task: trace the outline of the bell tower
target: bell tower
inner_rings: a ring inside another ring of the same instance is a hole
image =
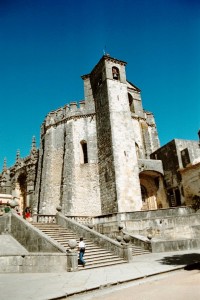
[[[104,55],[89,75],[95,106],[97,130],[97,140],[99,167],[100,193],[102,209],[103,214],[118,212],[124,212],[140,210],[142,205],[139,177],[139,173],[135,145],[133,129],[131,122],[131,112],[130,112],[125,69],[126,62],[113,58],[108,55]]]

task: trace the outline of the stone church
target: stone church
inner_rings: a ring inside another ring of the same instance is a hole
[[[21,212],[28,207],[40,214],[55,214],[57,206],[61,206],[64,214],[70,216],[94,216],[143,210],[150,210],[169,207],[170,205],[165,186],[163,165],[162,160],[151,153],[157,153],[160,147],[156,124],[152,113],[143,109],[140,89],[126,79],[126,62],[104,55],[90,73],[82,76],[84,87],[84,101],[73,102],[48,113],[41,127],[40,146],[38,150],[36,147],[35,138],[33,138],[30,155],[22,159],[17,151],[16,163],[11,168],[7,168],[5,160],[2,173],[0,177],[0,193],[11,194],[18,200]]]

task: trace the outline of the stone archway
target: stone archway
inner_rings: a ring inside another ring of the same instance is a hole
[[[143,207],[142,205],[142,210],[154,210],[159,208],[166,207],[165,202],[165,194],[163,190],[163,188],[162,181],[163,183],[162,175],[159,173],[154,171],[150,171],[144,170],[146,171],[142,171],[139,175],[141,188],[142,201]]]
[[[141,184],[140,188],[141,187],[142,203],[142,210],[149,210],[148,197],[148,193],[147,188],[143,185]]]

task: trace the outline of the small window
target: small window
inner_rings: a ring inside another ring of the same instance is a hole
[[[82,141],[81,143],[83,156],[83,162],[84,164],[88,163],[88,157],[87,142],[86,141]]]
[[[135,143],[136,153],[137,159],[140,159],[140,151],[139,147],[137,143]]]
[[[113,67],[112,69],[113,79],[118,80],[120,79],[119,69],[117,67]]]
[[[128,92],[128,96],[130,111],[134,113],[135,113],[135,110],[133,102],[133,98],[131,94],[129,93]]]

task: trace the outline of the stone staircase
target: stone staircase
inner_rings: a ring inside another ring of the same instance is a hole
[[[84,257],[84,261],[85,259],[86,263],[85,267],[79,266],[79,270],[95,268],[108,266],[118,264],[127,263],[124,259],[117,256],[107,250],[104,249],[96,245],[90,240],[84,239],[84,241],[86,245],[86,251]],[[48,223],[50,224],[40,223],[32,223],[36,228],[40,230],[47,235],[52,238],[65,248],[67,250],[69,249],[68,242],[69,239],[76,239],[78,246],[78,244],[80,237],[76,235],[77,234],[56,224]]]
[[[147,254],[152,253],[148,250],[146,250],[139,246],[133,245],[132,243],[132,254],[133,256]]]

